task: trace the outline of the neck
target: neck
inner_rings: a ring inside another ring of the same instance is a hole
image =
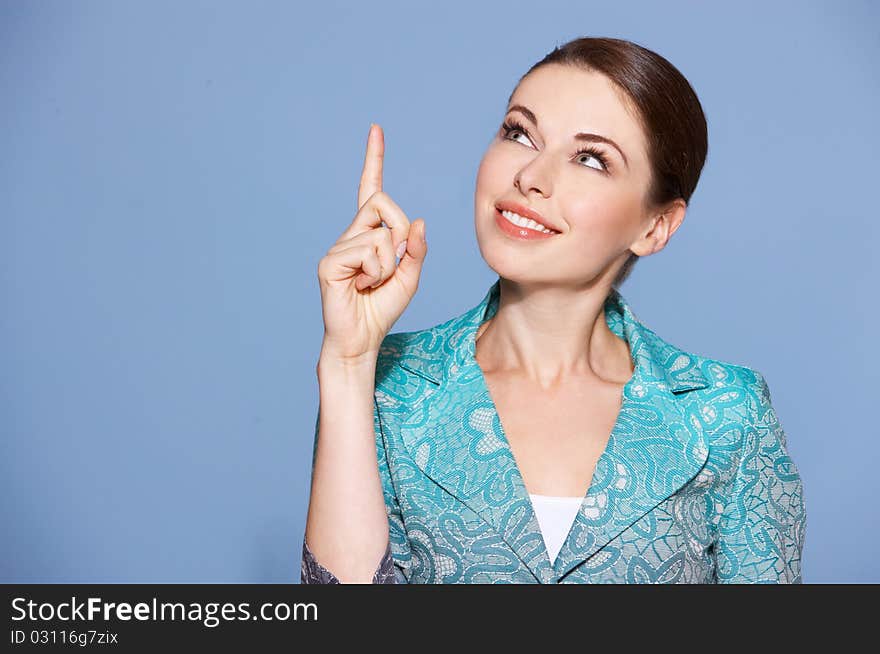
[[[555,287],[529,288],[502,279],[497,314],[480,326],[476,335],[475,356],[484,372],[520,376],[544,390],[550,390],[573,380],[620,385],[626,383],[634,372],[628,343],[613,333],[607,324],[603,307],[609,290],[600,288],[578,289]]]

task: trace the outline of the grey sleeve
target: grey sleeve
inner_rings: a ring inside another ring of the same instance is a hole
[[[303,543],[301,567],[301,584],[340,584],[339,579],[322,565],[317,560],[304,538]],[[375,572],[371,584],[390,584],[399,583],[393,564],[390,541],[384,554]]]

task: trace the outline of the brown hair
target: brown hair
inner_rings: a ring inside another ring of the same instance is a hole
[[[708,140],[706,119],[697,95],[685,77],[664,57],[633,42],[616,38],[580,37],[557,47],[528,70],[519,81],[538,68],[550,64],[563,64],[601,73],[608,77],[622,93],[622,97],[642,127],[648,147],[647,155],[651,168],[651,180],[642,205],[649,211],[681,197],[687,204],[695,189],[707,155]],[[626,280],[639,256],[631,253],[615,277],[612,287],[617,288]]]

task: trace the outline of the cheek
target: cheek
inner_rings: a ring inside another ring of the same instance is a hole
[[[502,158],[493,153],[493,148],[490,147],[480,162],[477,172],[476,185],[476,193],[481,196],[488,195],[497,195],[499,191],[504,189],[512,185],[513,175],[503,163]]]
[[[571,235],[583,241],[588,249],[606,249],[629,244],[628,237],[635,227],[638,216],[638,209],[628,197],[623,197],[618,193],[604,192],[595,188],[590,195],[571,205],[564,215],[571,229]]]
[[[473,219],[477,226],[477,233],[481,233],[480,225],[484,225],[488,220],[494,220],[494,204],[500,197],[511,195],[513,188],[513,175],[503,164],[498,156],[492,156],[491,148],[481,160],[477,171],[474,192],[474,208]]]

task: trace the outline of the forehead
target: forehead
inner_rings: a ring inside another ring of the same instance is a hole
[[[594,132],[610,138],[620,144],[631,160],[644,151],[644,138],[642,129],[621,91],[603,74],[558,64],[550,64],[538,68],[522,80],[514,92],[509,106],[520,104],[532,110],[538,119],[540,132],[546,137],[568,140],[577,132]]]

